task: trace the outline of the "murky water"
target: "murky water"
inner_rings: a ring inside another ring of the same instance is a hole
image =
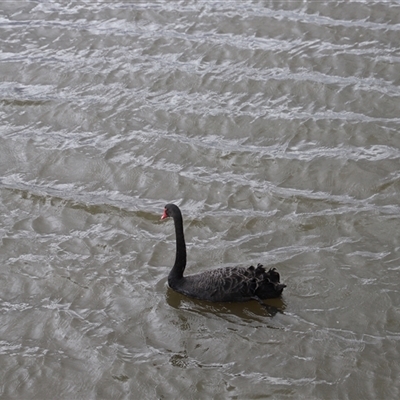
[[[78,2],[2,2],[0,16],[0,233],[1,237],[0,314],[0,397],[6,399],[264,399],[397,399],[400,395],[400,287],[400,6],[399,2],[243,1]],[[188,299],[167,289],[166,278],[174,260],[175,240],[172,221],[159,221],[166,202],[177,202],[183,211],[189,261],[188,272],[201,272],[207,268],[258,263],[276,267],[287,286],[282,299],[268,301],[269,312],[254,302],[242,304],[211,304]]]

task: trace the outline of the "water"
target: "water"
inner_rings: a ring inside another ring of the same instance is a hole
[[[2,2],[0,17],[0,177],[1,274],[0,279],[0,397],[6,399],[132,399],[205,398],[224,399],[399,399],[400,314],[398,281],[400,266],[399,220],[400,216],[400,6],[399,2],[246,1],[69,2]],[[175,240],[172,221],[159,221],[166,202],[177,202],[183,211],[188,251],[188,271],[197,272],[214,267],[261,263],[278,269],[286,286],[282,299],[270,300],[266,311],[255,302],[240,304],[210,304],[185,298],[167,289],[166,278],[174,259]]]

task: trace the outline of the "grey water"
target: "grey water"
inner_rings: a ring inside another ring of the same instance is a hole
[[[396,1],[162,1],[94,2],[21,1],[0,3],[0,367],[0,399],[396,399],[400,397],[400,3]],[[262,264],[277,268],[286,287],[282,298],[266,301],[267,310],[255,302],[236,304],[207,303],[186,298],[168,289],[166,277],[174,261],[175,243],[173,221],[159,221],[165,204],[173,201],[182,208],[188,252],[188,274],[216,267]]]

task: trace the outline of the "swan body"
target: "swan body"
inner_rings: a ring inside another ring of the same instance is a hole
[[[280,283],[280,276],[276,269],[272,268],[267,271],[260,263],[256,267],[252,266],[248,267],[230,267],[208,270],[202,273],[185,276],[183,276],[186,265],[186,248],[184,236],[182,215],[179,207],[173,204],[166,204],[161,220],[171,216],[174,221],[176,237],[176,256],[174,265],[169,274],[168,279],[168,283],[171,288],[177,292],[193,298],[215,302],[240,302],[252,300],[258,300],[279,297],[286,285]]]

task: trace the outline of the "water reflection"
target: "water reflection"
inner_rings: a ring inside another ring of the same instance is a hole
[[[244,320],[256,319],[260,320],[260,317],[273,317],[278,313],[284,313],[286,305],[282,298],[263,300],[264,307],[256,301],[232,303],[228,302],[220,303],[215,303],[189,298],[172,290],[171,288],[167,287],[166,296],[166,302],[172,307],[176,309],[191,310],[203,315],[210,313],[229,319],[229,316],[232,315]]]

